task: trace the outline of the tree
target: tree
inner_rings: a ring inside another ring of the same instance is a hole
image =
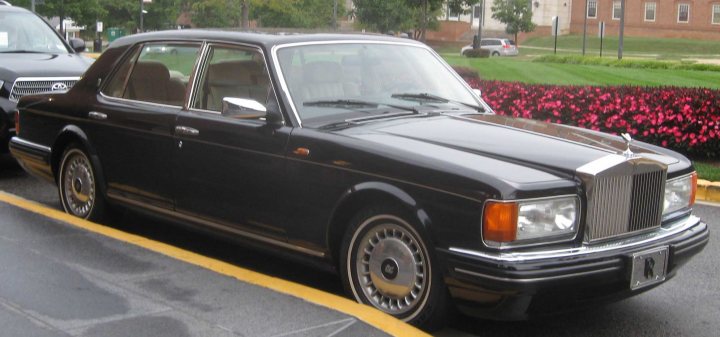
[[[328,27],[332,25],[333,21],[333,8],[334,0],[266,0],[259,1],[253,5],[251,16],[255,19],[264,27],[306,28]],[[344,9],[343,2],[338,2],[338,11],[339,15],[343,15]]]
[[[493,13],[492,18],[506,24],[506,32],[509,34],[513,34],[516,42],[518,41],[517,36],[519,32],[531,32],[535,29],[535,25],[532,21],[532,11],[531,2],[526,0],[496,0],[491,8]]]
[[[446,2],[449,10],[453,13],[469,14],[472,10],[472,7],[480,2],[482,0],[447,0]]]
[[[375,31],[386,33],[390,31],[401,31],[414,27],[413,20],[413,11],[407,4],[407,0],[355,0],[354,3],[355,8],[354,13],[361,27]]]

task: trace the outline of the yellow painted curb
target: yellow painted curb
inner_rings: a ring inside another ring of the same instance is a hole
[[[394,336],[431,336],[426,333],[414,327],[377,310],[342,297],[289,281],[266,275],[246,269],[221,261],[207,257],[166,244],[71,216],[65,213],[5,192],[0,191],[0,201],[45,216],[62,221],[85,230],[138,246],[170,257],[191,264],[211,270],[217,273],[232,277],[242,281],[301,299],[311,303],[355,317],[368,324]]]
[[[705,185],[706,189],[705,201],[718,202],[720,202],[720,182],[708,182],[710,183]]]
[[[710,181],[699,179],[698,178],[697,185],[696,200],[701,200],[705,201],[707,198],[707,186],[709,185]]]

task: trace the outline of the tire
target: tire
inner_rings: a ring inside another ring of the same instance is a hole
[[[493,58],[494,57],[496,57],[500,56],[500,53],[496,51],[492,53]]]
[[[342,279],[347,292],[353,296],[358,302],[369,305],[406,322],[425,329],[434,330],[443,327],[448,309],[448,292],[442,280],[440,271],[434,261],[429,243],[402,213],[397,210],[386,207],[370,207],[358,213],[351,221],[342,241],[340,268]]]
[[[94,221],[98,221],[103,219],[106,213],[106,203],[96,181],[97,171],[85,150],[79,144],[73,143],[64,150],[61,160],[59,172],[58,187],[61,203],[66,213],[85,219]]]

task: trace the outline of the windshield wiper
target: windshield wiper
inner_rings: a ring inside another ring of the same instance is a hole
[[[479,112],[486,112],[484,107],[468,103],[450,99],[427,93],[398,93],[390,95],[392,98],[396,98],[404,100],[419,101],[428,101],[446,103],[454,103],[463,105],[474,109]]]
[[[396,105],[384,103],[379,103],[367,101],[347,99],[340,99],[336,100],[324,100],[308,101],[303,103],[303,106],[331,107],[349,108],[354,107],[358,108],[363,107],[367,107],[375,109],[381,105],[401,110],[410,111],[417,113],[419,112],[415,108],[401,105]]]

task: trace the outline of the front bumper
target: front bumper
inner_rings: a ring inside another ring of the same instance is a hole
[[[570,310],[593,303],[616,300],[635,295],[650,289],[661,283],[634,290],[630,289],[631,260],[634,253],[665,246],[669,247],[666,280],[674,276],[678,268],[703,249],[709,240],[708,226],[695,216],[688,216],[654,232],[611,242],[562,250],[515,253],[488,253],[455,248],[439,251],[439,257],[447,268],[445,281],[459,309],[467,314],[480,317],[508,320],[517,320],[545,314]]]
[[[15,119],[14,112],[16,107],[15,103],[4,98],[0,98],[0,153],[5,153],[8,149],[8,145],[9,141],[15,134],[14,124],[15,124],[14,117]]]

